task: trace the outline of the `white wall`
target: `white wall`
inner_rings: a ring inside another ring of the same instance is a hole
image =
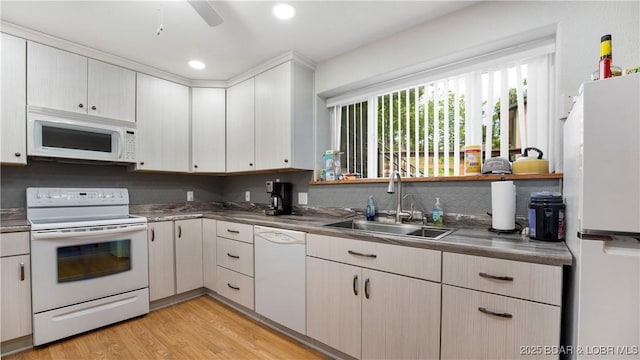
[[[466,54],[499,48],[502,41],[512,41],[519,38],[526,39],[529,34],[556,29],[557,59],[557,94],[576,94],[579,86],[583,82],[589,80],[591,72],[598,68],[600,36],[610,33],[613,39],[613,63],[623,68],[640,65],[640,2],[506,2],[493,2],[482,2],[441,18],[333,58],[318,65],[316,69],[316,92],[321,96],[332,96],[381,81],[400,74],[441,65]]]

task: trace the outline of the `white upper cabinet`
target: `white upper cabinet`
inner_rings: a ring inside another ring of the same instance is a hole
[[[227,94],[226,145],[226,168],[227,172],[249,171],[255,169],[254,148],[254,77],[233,86],[227,89]]]
[[[138,73],[137,90],[137,126],[136,147],[138,163],[135,170],[183,172],[188,172],[190,167],[189,158],[190,145],[189,132],[189,115],[190,99],[188,87],[147,75]]]
[[[288,61],[256,76],[255,83],[255,170],[281,169],[286,168],[313,169],[313,144],[311,140],[313,136],[312,102],[313,98],[313,74],[311,70],[292,61]]]
[[[191,172],[224,172],[226,168],[225,164],[226,160],[225,131],[225,89],[207,88],[192,88],[192,134],[191,139],[192,155]]]
[[[91,59],[88,59],[88,113],[94,115],[133,122],[135,121],[135,109],[136,79],[135,72],[130,70]]]
[[[26,41],[3,33],[0,39],[0,82],[1,86],[0,107],[0,163],[5,164],[26,164],[26,65]]]
[[[112,118],[131,122],[135,122],[135,72],[119,67],[94,60],[75,54],[33,42],[28,42],[27,55],[27,100],[29,105]]]

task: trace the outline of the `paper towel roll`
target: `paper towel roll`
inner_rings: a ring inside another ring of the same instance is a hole
[[[499,230],[511,230],[515,229],[515,218],[516,196],[516,188],[512,181],[501,181],[497,182],[492,182],[491,186],[492,206],[492,228]]]

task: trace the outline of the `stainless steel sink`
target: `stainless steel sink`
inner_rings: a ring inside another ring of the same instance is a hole
[[[358,220],[349,220],[323,225],[329,227],[347,229],[357,230],[369,232],[409,236],[435,240],[440,239],[454,231],[450,228],[446,228],[409,224],[385,223],[372,221]]]

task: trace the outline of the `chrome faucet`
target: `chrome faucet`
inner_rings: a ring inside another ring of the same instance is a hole
[[[403,212],[402,207],[402,179],[400,173],[394,170],[390,177],[387,192],[392,193],[396,192],[395,189],[394,180],[397,176],[398,188],[397,195],[396,218],[395,223],[402,223],[402,217],[410,217],[410,214]]]

